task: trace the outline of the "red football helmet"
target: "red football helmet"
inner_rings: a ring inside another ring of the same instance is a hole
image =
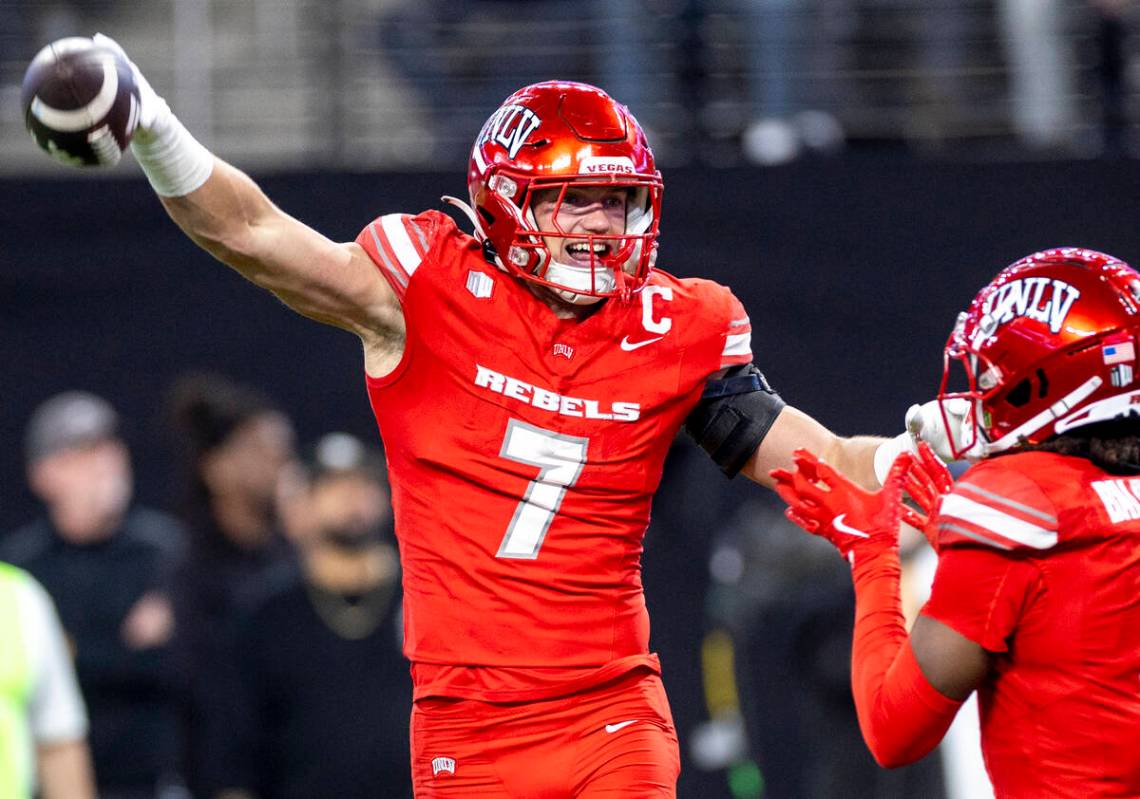
[[[644,133],[630,112],[600,89],[581,83],[552,81],[527,86],[512,94],[484,125],[474,144],[467,179],[477,236],[490,244],[501,266],[523,278],[551,287],[567,302],[588,303],[610,295],[627,298],[644,286],[656,257],[662,182]],[[535,191],[557,189],[554,219],[570,187],[627,187],[625,231],[617,235],[570,235],[561,229],[539,230],[531,207]],[[562,264],[553,259],[543,237],[569,239],[588,244],[588,264]]]
[[[1004,269],[976,296],[968,311],[962,314],[944,349],[944,373],[938,398],[946,429],[952,429],[950,403],[969,402],[960,440],[951,442],[954,458],[986,456],[1022,444],[1038,443],[1071,429],[1140,411],[1140,377],[1137,373],[1137,336],[1140,331],[1140,275],[1124,262],[1103,253],[1077,248],[1058,248],[1029,255]],[[964,367],[967,389],[955,391],[949,389],[955,363]]]

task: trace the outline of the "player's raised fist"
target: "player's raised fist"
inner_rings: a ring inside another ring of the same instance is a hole
[[[34,57],[24,76],[21,96],[26,126],[39,146],[58,160],[75,166],[108,166],[117,163],[135,131],[140,113],[140,90],[133,67],[119,49],[86,37],[70,37],[58,40],[46,46]]]

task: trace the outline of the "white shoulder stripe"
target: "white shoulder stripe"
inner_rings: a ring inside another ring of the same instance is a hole
[[[393,251],[403,267],[410,276],[418,267],[422,260],[412,242],[404,225],[404,221],[408,216],[404,214],[389,214],[382,217],[380,221],[385,235]]]
[[[939,517],[948,521],[953,517],[993,532],[1012,541],[1037,549],[1049,549],[1057,543],[1058,537],[1057,531],[1026,522],[991,506],[951,493],[944,497],[939,513]]]
[[[965,526],[946,522],[940,522],[937,528],[941,531],[950,531],[997,548],[1008,551],[1013,548],[1008,545],[977,533]]]
[[[741,319],[737,319],[730,321],[730,327],[738,327],[750,324],[750,320],[747,316]]]
[[[970,483],[958,483],[959,490],[975,494],[984,500],[996,504],[1003,505],[1027,515],[1037,518],[1049,525],[1057,525],[1056,517],[1034,507],[1015,501],[995,492],[984,489]]]
[[[727,336],[725,346],[722,355],[726,356],[744,355],[752,353],[750,345],[751,335],[750,331],[742,334],[730,335]]]
[[[382,261],[384,270],[389,276],[397,281],[402,288],[406,289],[408,285],[408,279],[404,272],[395,264],[391,260],[377,232],[375,224],[370,224],[368,230],[373,240],[378,256]]]

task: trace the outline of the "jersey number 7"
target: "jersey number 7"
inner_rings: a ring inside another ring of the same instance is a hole
[[[548,530],[568,488],[575,484],[587,459],[588,439],[556,433],[512,419],[508,423],[500,454],[502,458],[540,468],[538,476],[528,484],[526,491],[516,508],[496,556],[509,559],[536,559]]]

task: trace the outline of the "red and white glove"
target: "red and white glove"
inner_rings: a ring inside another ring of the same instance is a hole
[[[918,506],[918,510],[902,505],[902,521],[922,532],[934,550],[938,552],[938,542],[937,531],[932,523],[935,519],[943,497],[952,490],[954,481],[949,469],[935,453],[929,444],[924,441],[919,443],[917,457],[915,457],[907,474],[905,484],[906,492]]]
[[[769,473],[776,482],[775,490],[788,504],[785,514],[789,519],[809,532],[827,539],[853,564],[855,553],[870,553],[897,549],[899,525],[902,517],[902,496],[908,473],[914,462],[914,456],[909,453],[901,453],[893,463],[879,491],[867,491],[854,483],[808,451],[800,449],[793,453],[794,471],[778,469]]]

